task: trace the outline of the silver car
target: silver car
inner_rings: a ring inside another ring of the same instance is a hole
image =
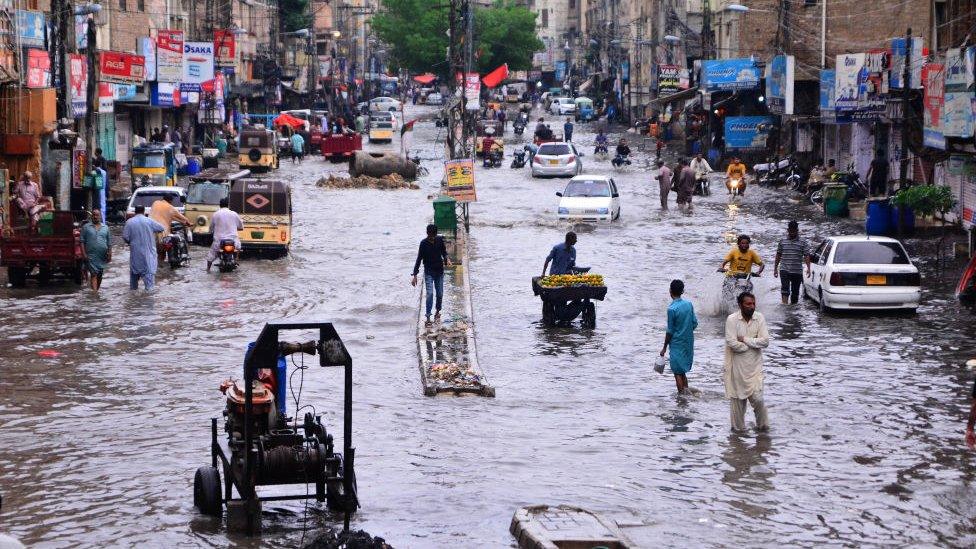
[[[572,177],[581,173],[583,168],[581,160],[581,155],[576,149],[574,143],[555,142],[541,144],[533,159],[531,173],[533,177],[547,176]]]

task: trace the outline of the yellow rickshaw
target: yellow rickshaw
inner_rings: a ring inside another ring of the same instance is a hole
[[[487,127],[492,129],[492,137],[496,146],[501,149],[504,155],[503,125],[501,121],[495,120],[478,120],[475,127],[476,131],[476,153],[479,157],[483,153],[482,146],[483,139],[487,135],[486,131]]]
[[[292,236],[292,217],[291,190],[288,183],[281,181],[243,178],[232,182],[229,198],[229,207],[241,216],[244,228],[238,234],[243,252],[267,252],[273,255],[284,256],[288,253]]]
[[[167,144],[151,144],[141,145],[133,148],[130,169],[131,180],[133,189],[142,186],[175,186],[177,182],[177,172],[176,149],[173,143]]]
[[[368,134],[368,140],[370,143],[379,142],[392,142],[394,130],[393,129],[394,124],[392,118],[388,119],[371,119],[369,123]]]
[[[251,175],[249,170],[236,171],[219,168],[211,168],[189,177],[185,206],[185,215],[193,224],[191,233],[193,244],[209,245],[212,241],[213,235],[210,223],[213,213],[219,209],[220,200],[229,196],[231,186],[234,181]]]
[[[245,128],[240,132],[238,145],[240,169],[248,169],[254,172],[267,172],[279,167],[279,151],[275,132],[260,126],[255,127]]]

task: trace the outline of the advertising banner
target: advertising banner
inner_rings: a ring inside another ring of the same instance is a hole
[[[113,113],[114,111],[114,88],[113,84],[98,82],[98,113],[102,114]]]
[[[906,52],[906,40],[903,38],[896,38],[892,40],[890,51],[891,55],[890,78],[890,87],[894,89],[900,89],[904,88],[902,81],[905,66]],[[921,71],[924,63],[923,52],[923,40],[920,36],[912,39],[912,44],[910,87],[914,89],[922,89],[922,84]]]
[[[232,31],[227,29],[216,29],[214,32],[214,54],[216,65],[234,65],[236,57],[236,37]]]
[[[99,52],[99,67],[98,82],[124,84],[142,84],[145,79],[145,61],[143,56],[114,51],[104,50]]]
[[[85,55],[79,54],[69,54],[68,58],[69,70],[69,99],[72,117],[77,118],[84,117],[87,112],[87,93],[88,71],[87,59]]]
[[[962,212],[962,223],[965,229],[969,229],[976,225],[976,178],[970,177],[965,177],[962,181],[962,186],[960,190],[960,205]]]
[[[795,57],[788,55],[778,55],[773,57],[767,68],[766,81],[766,96],[770,112],[778,114],[792,115],[794,111],[794,95]]]
[[[183,75],[183,61],[184,33],[180,30],[159,30],[156,41],[157,57],[157,82],[179,83]]]
[[[178,84],[162,82],[152,85],[150,103],[155,106],[166,107],[177,107],[181,105],[181,95]]]
[[[942,124],[944,108],[944,65],[929,63],[922,68],[921,78],[923,83],[923,142],[926,146],[945,150],[945,140],[942,131]]]
[[[565,79],[566,75],[566,61],[557,61],[555,64],[555,71],[554,80],[557,82],[561,82]]]
[[[134,99],[138,92],[137,86],[132,84],[112,84],[112,94],[114,102],[123,101],[128,101]]]
[[[16,10],[16,15],[17,27],[20,40],[22,46],[34,46],[43,47],[45,44],[46,26],[46,22],[44,13],[38,11]]]
[[[742,116],[738,117],[726,117],[724,127],[726,150],[765,150],[768,133],[775,123],[773,117],[767,116]]]
[[[183,73],[180,85],[181,91],[200,92],[202,82],[214,79],[214,44],[210,42],[185,42],[183,49]]]
[[[664,96],[672,94],[681,90],[681,67],[677,65],[666,64],[658,65],[658,96]]]
[[[707,60],[702,62],[702,80],[707,91],[758,89],[761,77],[759,68],[755,66],[754,62],[748,58],[741,59]]]
[[[83,185],[84,176],[87,170],[87,152],[83,149],[76,149],[72,151],[73,156],[72,167],[72,187],[75,189],[81,189]]]
[[[470,159],[463,159],[459,160],[451,160],[445,161],[445,170],[447,178],[447,189],[446,194],[459,202],[473,202],[477,200],[476,194],[474,174],[474,162]]]
[[[27,63],[27,77],[26,86],[29,88],[39,88],[50,87],[51,83],[51,65],[48,51],[32,48],[28,50]]]
[[[974,129],[973,124],[971,103],[974,95],[972,92],[954,92],[944,91],[942,134],[946,137],[972,137]]]
[[[144,57],[145,69],[145,81],[155,81],[157,78],[157,55],[155,38],[149,37],[140,37],[138,40],[138,53]]]
[[[858,100],[857,111],[879,112],[878,116],[886,110],[887,97],[889,92],[888,77],[888,54],[886,50],[875,50],[865,54],[865,62],[863,76],[859,77]]]
[[[467,110],[479,110],[480,108],[479,100],[480,96],[480,78],[478,72],[472,72],[470,73],[466,73],[465,77],[464,90]]]
[[[78,49],[87,49],[87,37],[88,21],[90,16],[86,15],[76,15],[74,20],[75,38],[75,44]]]
[[[835,69],[820,70],[820,96],[819,107],[822,112],[835,110]]]
[[[840,110],[854,110],[858,109],[861,84],[866,74],[866,54],[860,53],[858,54],[841,54],[836,57],[835,82],[835,107]]]

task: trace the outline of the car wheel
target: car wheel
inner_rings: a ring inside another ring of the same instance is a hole
[[[826,313],[830,311],[830,307],[826,305],[824,296],[823,295],[823,291],[821,287],[818,292],[818,308],[821,313]]]
[[[621,209],[619,207],[616,213],[616,215],[614,218],[615,220],[619,220],[620,218],[621,213]]]

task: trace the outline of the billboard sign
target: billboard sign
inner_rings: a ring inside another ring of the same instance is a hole
[[[183,46],[183,73],[180,85],[181,91],[200,92],[202,82],[214,79],[214,44],[210,42],[185,42]]]
[[[710,92],[728,90],[758,89],[761,77],[759,69],[750,57],[740,59],[706,60],[702,62],[702,80],[705,85],[705,89]]]
[[[896,38],[892,40],[890,51],[891,56],[890,77],[890,87],[894,89],[903,89],[902,79],[905,67],[906,51],[906,40],[903,38]],[[913,37],[912,44],[910,87],[914,89],[922,89],[922,84],[921,71],[924,63],[923,50],[923,39],[920,37]]]
[[[181,105],[181,95],[178,84],[162,82],[158,82],[151,86],[151,104],[155,106],[166,107],[177,107]]]
[[[445,168],[447,183],[447,187],[446,194],[459,202],[473,202],[477,200],[476,194],[474,172],[474,162],[470,159],[462,159],[458,160],[451,160],[445,161]]]
[[[858,109],[862,81],[866,74],[866,54],[860,53],[858,54],[842,54],[837,56],[835,74],[835,107],[840,110],[854,110]]]
[[[794,114],[794,90],[795,68],[795,57],[788,55],[776,55],[767,66],[766,81],[766,96],[770,112],[788,115]]]
[[[156,41],[157,61],[157,81],[162,82],[179,83],[183,75],[183,62],[184,32],[180,30],[159,30]]]
[[[216,29],[214,32],[214,54],[216,65],[234,65],[236,56],[236,37],[232,30],[225,29]]]
[[[108,50],[99,51],[99,67],[98,82],[125,84],[142,84],[145,79],[145,61],[144,56]]]
[[[942,123],[944,111],[945,94],[944,89],[944,68],[942,64],[929,63],[923,67],[921,77],[923,84],[923,142],[926,146],[945,150],[945,141],[942,129]]]
[[[664,96],[672,94],[681,90],[681,75],[682,71],[681,66],[669,64],[660,64],[658,68],[657,83],[658,81],[658,96]]]
[[[32,48],[28,50],[27,63],[27,77],[26,86],[29,88],[43,88],[51,86],[51,64],[49,55],[46,50]]]
[[[157,55],[155,38],[149,37],[140,37],[138,40],[138,53],[144,57],[145,69],[145,81],[155,81],[157,78]]]
[[[774,125],[774,118],[770,116],[738,116],[736,117],[726,117],[724,129],[726,150],[760,150],[765,149],[768,134]]]
[[[68,58],[69,70],[69,98],[72,117],[77,118],[84,117],[87,112],[87,96],[88,66],[86,56],[81,54],[69,54]]]
[[[32,46],[43,47],[45,44],[46,28],[46,21],[44,13],[38,11],[16,10],[16,23],[21,46]]]
[[[465,75],[464,90],[467,110],[479,110],[480,106],[479,102],[480,98],[480,87],[481,83],[480,78],[477,72],[470,72]]]

